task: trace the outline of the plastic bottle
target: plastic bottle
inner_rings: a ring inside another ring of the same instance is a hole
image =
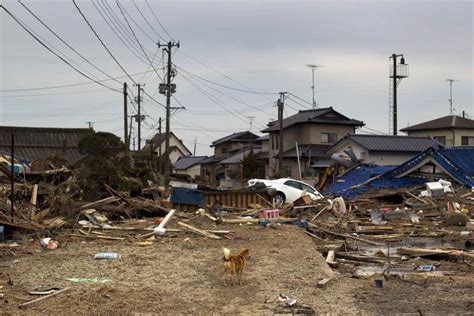
[[[120,258],[120,255],[116,253],[97,253],[96,255],[95,253],[94,259],[115,259]]]

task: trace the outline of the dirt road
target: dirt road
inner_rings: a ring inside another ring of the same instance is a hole
[[[302,229],[292,226],[284,226],[278,229],[269,229],[245,225],[223,227],[233,230],[230,239],[212,240],[192,234],[176,233],[162,237],[150,246],[141,246],[125,241],[92,241],[70,240],[57,250],[44,251],[33,243],[0,258],[0,293],[4,293],[0,308],[1,314],[24,315],[109,315],[167,314],[258,314],[267,315],[292,311],[281,308],[275,300],[280,292],[296,299],[298,308],[293,311],[352,315],[373,313],[377,314],[392,313],[471,313],[474,309],[474,297],[472,269],[454,276],[411,282],[395,279],[386,281],[383,288],[375,288],[372,279],[357,279],[335,273],[326,264],[324,259],[315,249],[314,240],[307,236]],[[251,256],[247,269],[244,273],[244,285],[224,286],[219,276],[223,245],[235,251],[244,246],[250,248]],[[20,311],[18,304],[34,298],[27,292],[40,286],[73,287],[70,291],[37,303]],[[122,258],[113,260],[92,260],[96,252],[118,252]],[[111,280],[106,283],[73,283],[65,278],[92,278],[96,277]],[[329,277],[334,278],[325,289],[316,288],[317,281]]]

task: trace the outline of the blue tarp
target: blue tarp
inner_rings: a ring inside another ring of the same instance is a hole
[[[194,189],[182,188],[176,187],[172,187],[170,201],[173,203],[180,204],[195,205],[199,206],[205,204],[206,196],[204,192],[200,190]]]

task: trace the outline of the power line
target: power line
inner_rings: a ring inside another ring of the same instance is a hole
[[[156,20],[165,33],[174,41],[175,41],[174,39],[168,32],[164,26],[160,21],[152,9],[147,0],[145,0],[145,2],[153,16],[154,16]],[[133,1],[134,3],[136,2],[134,1]]]
[[[137,54],[136,50],[134,50],[134,47],[130,47],[131,44],[125,42],[121,35],[118,34],[117,31],[121,33],[122,34],[121,30],[115,26],[114,22],[113,18],[109,16],[107,12],[107,8],[104,9],[99,1],[96,2],[99,6],[99,7],[95,4],[94,0],[92,0],[92,3],[99,14],[109,27],[122,43],[133,55],[146,64],[147,64],[140,55],[141,54]],[[129,41],[129,39],[124,36],[125,40]],[[105,14],[103,14],[101,10],[103,10]],[[103,15],[107,15],[107,18]],[[111,25],[111,23],[114,24],[114,26]],[[110,24],[109,22],[108,18],[109,20],[110,18]],[[104,6],[105,8],[105,3]]]
[[[148,25],[155,33],[160,38],[164,41],[167,41],[167,39],[166,39],[159,34],[153,27],[146,18],[141,11],[137,5],[134,0],[132,0],[133,3],[135,7],[142,17],[143,19]]]
[[[78,86],[87,85],[95,83],[96,82],[85,82],[83,83],[77,83],[62,85],[50,86],[42,87],[28,88],[12,89],[0,90],[0,93],[11,92],[22,92],[26,91],[47,90],[60,88],[64,88]],[[102,82],[111,81],[111,80],[127,78],[127,76],[118,76],[120,77],[116,77],[109,79],[98,80],[96,81]],[[155,71],[152,70],[133,74],[130,76],[134,76],[146,74]]]
[[[85,16],[82,12],[78,5],[77,6],[76,0],[72,0],[75,6],[89,27],[96,37],[100,42],[104,48],[113,59],[116,63],[122,70],[132,82],[136,84],[135,80],[131,77],[128,73],[118,61],[105,44],[94,29]]]
[[[249,93],[267,95],[272,95],[279,94],[276,92],[262,92],[251,90],[246,90],[233,87],[221,84],[204,78],[198,75],[192,73],[182,68],[175,65],[175,67],[176,67],[181,70],[184,71],[190,75],[190,76],[195,77],[212,84],[228,89],[242,92]]]
[[[0,98],[8,98],[27,97],[45,96],[58,95],[65,95],[74,94],[93,93],[102,92],[106,91],[102,89],[100,90],[95,90],[79,91],[73,92],[75,91],[67,92],[49,93],[37,94],[33,94],[13,95],[0,95]]]
[[[111,88],[101,83],[101,82],[90,77],[80,70],[78,69],[62,57],[55,52],[36,36],[26,27],[24,26],[22,22],[18,20],[15,16],[2,5],[0,5],[1,8],[31,36],[40,44],[53,54],[60,59],[65,63],[72,68],[77,72],[86,78],[112,91],[119,92],[118,90]]]
[[[91,62],[85,57],[80,53],[64,40],[43,21],[36,15],[24,4],[19,0],[17,1],[37,20],[47,29],[57,38],[64,44],[85,61],[90,65],[100,72],[105,75],[109,78],[121,84],[121,82],[120,82],[108,74]]]
[[[288,92],[288,94],[296,98],[301,101],[310,105],[312,106],[314,105],[310,102],[301,98],[294,94],[290,92]],[[306,108],[308,108],[307,106]]]

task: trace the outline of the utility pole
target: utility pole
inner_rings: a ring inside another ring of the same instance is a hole
[[[137,118],[138,127],[137,131],[138,135],[138,151],[142,150],[141,149],[141,124],[143,117],[142,119],[141,110],[141,102],[142,98],[141,95],[141,91],[144,89],[141,87],[146,85],[144,83],[143,85],[139,83],[138,84],[134,84],[134,86],[137,86],[138,90],[138,94],[136,102],[137,102],[138,109]]]
[[[404,78],[408,77],[408,66],[405,62],[403,54],[393,54],[389,57],[393,60],[392,71],[389,77],[393,79],[392,83],[393,87],[393,135],[397,135],[397,88],[400,81]],[[397,64],[397,57],[401,57],[400,64]],[[399,67],[401,72],[397,73],[397,67]]]
[[[450,87],[450,98],[448,100],[450,104],[450,115],[454,115],[453,102],[452,94],[452,90],[453,82],[458,81],[459,80],[453,79],[446,79],[447,82],[448,80]]]
[[[197,155],[196,154],[196,151],[197,137],[195,137],[194,141],[194,145],[193,156]]]
[[[124,135],[125,151],[125,156],[128,157],[129,147],[128,126],[128,103],[127,105],[128,99],[127,88],[127,84],[128,83],[124,82],[123,87],[123,94],[124,100],[123,98],[124,106]]]
[[[95,122],[89,121],[85,122],[88,124],[88,128],[91,129],[93,129],[93,123]]]
[[[172,73],[172,64],[171,60],[172,52],[172,47],[180,47],[180,43],[175,43],[174,41],[170,41],[165,45],[161,45],[158,41],[158,47],[166,46],[163,50],[167,53],[168,57],[167,72],[167,77],[166,88],[164,85],[162,91],[165,92],[166,98],[166,129],[165,152],[166,159],[165,162],[165,181],[164,185],[167,190],[169,183],[169,178],[170,170],[168,161],[169,159],[169,152],[170,130],[170,114],[171,96],[177,86],[173,85],[173,91],[171,81]]]
[[[284,101],[286,92],[280,92],[280,97],[278,101],[277,102],[278,111],[279,131],[279,139],[278,143],[279,155],[279,159],[278,168],[279,176],[282,177],[283,167],[282,159],[283,149],[283,121]]]
[[[159,169],[160,175],[163,172],[162,167],[162,145],[161,147],[162,141],[162,136],[161,138],[162,132],[162,120],[160,116],[159,121],[159,129],[158,127],[159,133],[159,158],[160,156],[159,163]]]

